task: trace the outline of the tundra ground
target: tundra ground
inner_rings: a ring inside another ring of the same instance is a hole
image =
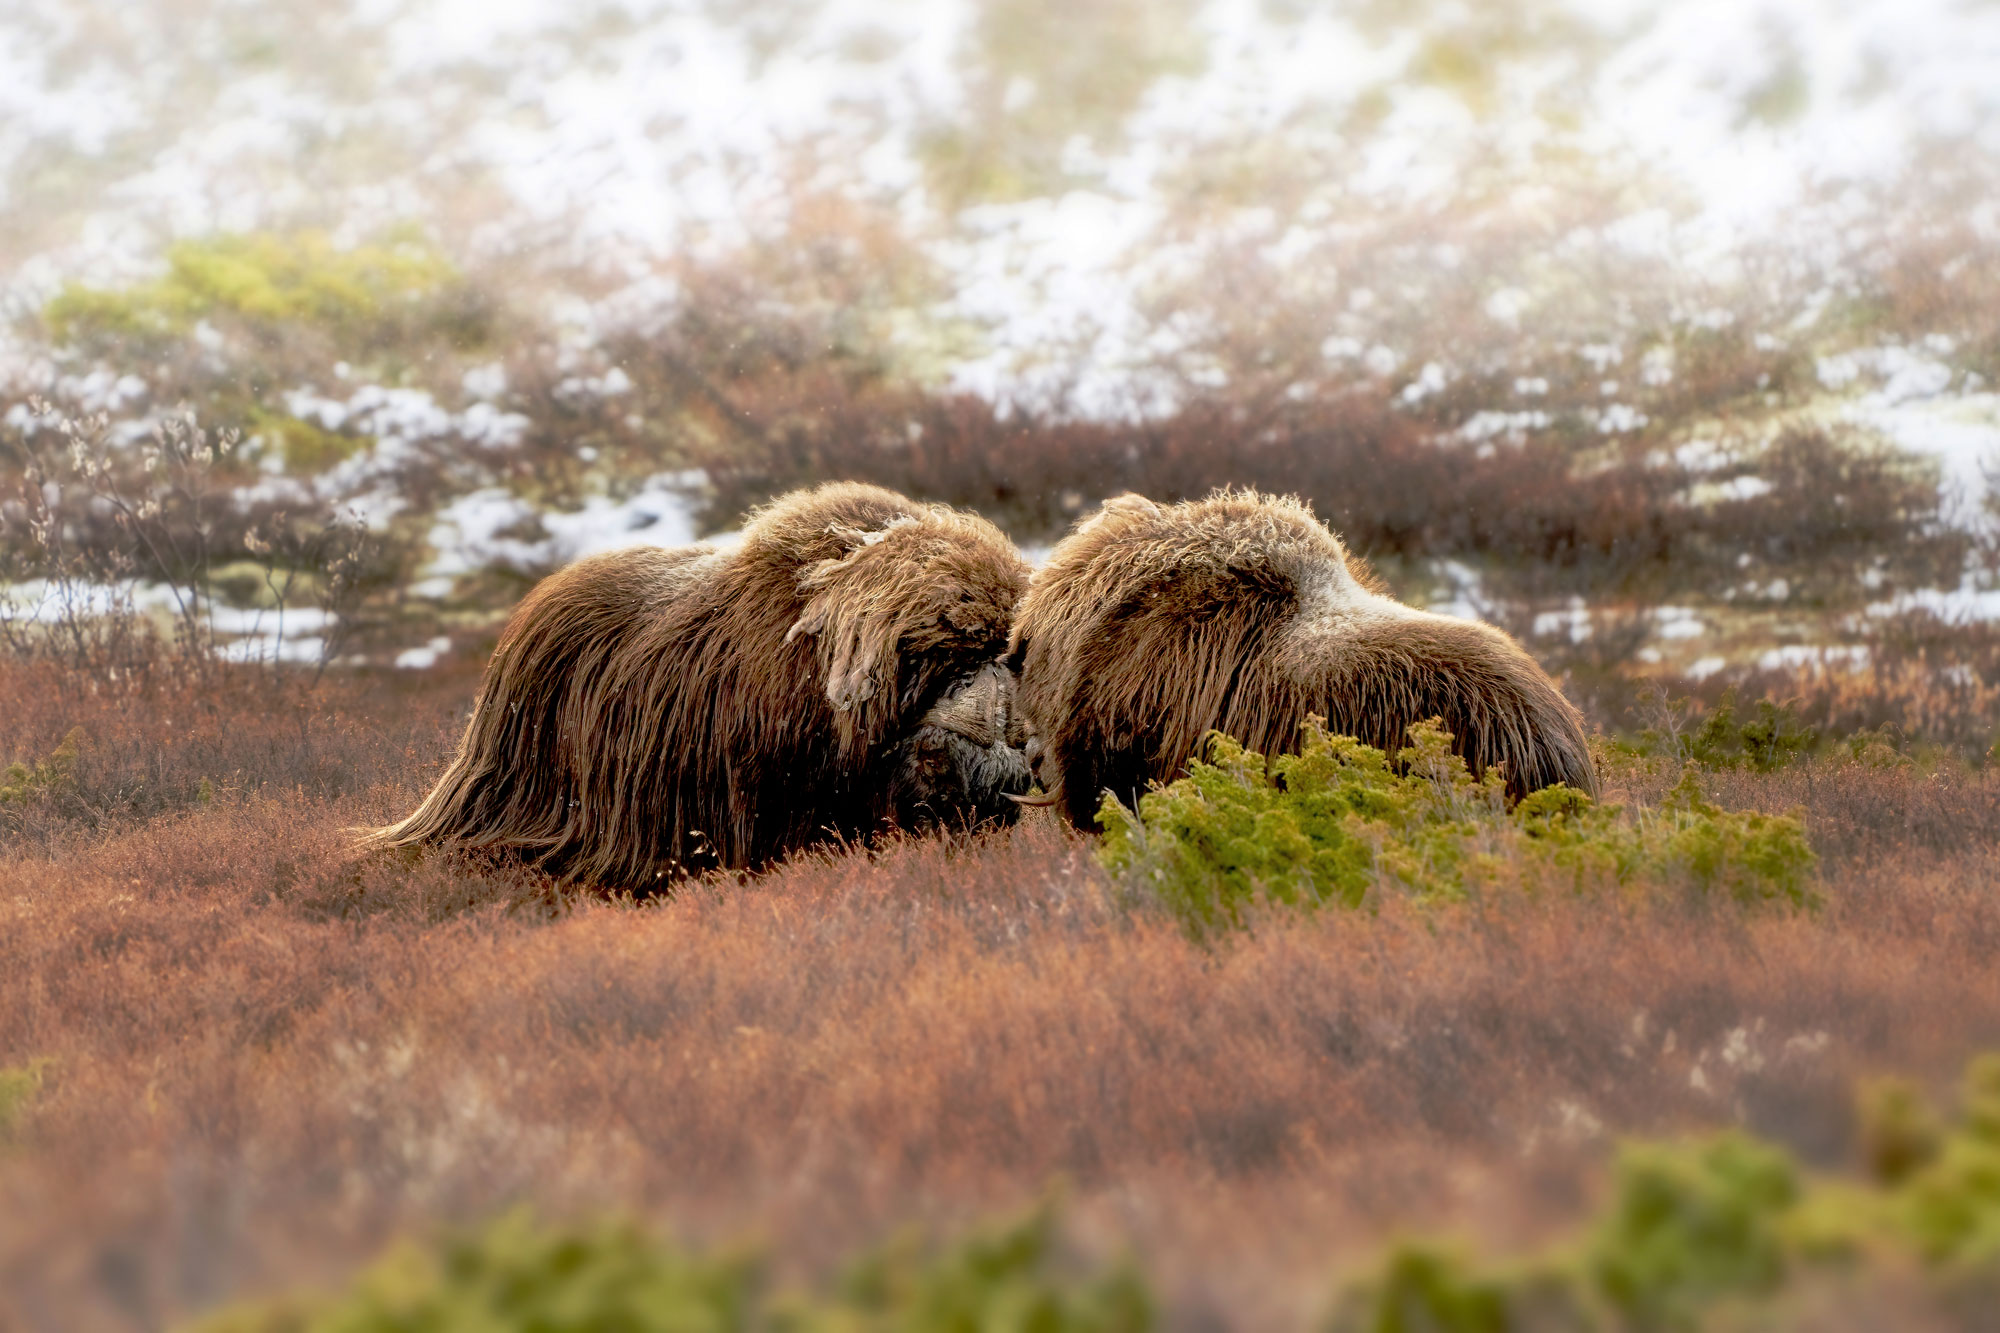
[[[813,853],[760,878],[711,877],[654,903],[600,901],[506,870],[348,854],[349,831],[409,807],[451,748],[470,681],[331,680],[316,693],[242,674],[114,687],[11,666],[0,753],[43,758],[15,773],[0,864],[0,1068],[39,1070],[39,1086],[0,1139],[0,1328],[157,1327],[246,1295],[341,1278],[393,1237],[527,1203],[549,1218],[634,1214],[697,1244],[759,1240],[783,1272],[810,1278],[903,1227],[947,1234],[1065,1182],[1071,1240],[1087,1252],[1136,1255],[1155,1279],[1171,1327],[1298,1327],[1322,1311],[1336,1280],[1404,1230],[1446,1230],[1507,1254],[1569,1225],[1601,1197],[1614,1140],[1739,1123],[1829,1167],[1854,1154],[1853,1079],[1890,1069],[1942,1088],[2000,1033],[2000,774],[1959,764],[1873,768],[1820,757],[1771,774],[1714,774],[1710,797],[1733,808],[1800,809],[1820,859],[1818,912],[1756,911],[1643,888],[1617,901],[1514,892],[1421,911],[1386,900],[1365,911],[1263,917],[1239,937],[1198,945],[1167,918],[1122,901],[1085,839],[1038,815],[998,835]],[[1608,799],[1648,803],[1674,780],[1670,766],[1623,763]]]

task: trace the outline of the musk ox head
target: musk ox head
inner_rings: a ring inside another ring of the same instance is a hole
[[[505,852],[569,880],[645,890],[685,869],[758,866],[822,838],[862,838],[885,826],[923,827],[1009,818],[1028,781],[1024,759],[1008,744],[1013,677],[999,663],[1029,570],[1007,539],[985,520],[866,485],[834,484],[784,497],[752,515],[739,548],[636,548],[580,561],[537,585],[503,630],[458,755],[415,814],[368,839],[376,846],[433,845]]]
[[[892,748],[885,788],[892,822],[908,831],[1007,823],[1018,817],[1020,796],[1027,794],[1033,779],[1024,753],[1010,742],[1014,677],[1002,663],[989,663],[947,692],[909,735]]]
[[[1130,495],[1112,500],[1057,546],[1020,603],[1009,661],[1019,672],[1017,706],[1030,735],[1025,748],[1043,788],[1055,792],[1072,823],[1090,828],[1105,790],[1130,803],[1149,783],[1177,777],[1206,734],[1219,729],[1267,756],[1296,748],[1305,718],[1324,715],[1329,729],[1393,751],[1413,723],[1439,716],[1475,773],[1499,764],[1514,795],[1561,781],[1593,793],[1597,784],[1578,713],[1516,641],[1491,626],[1408,608],[1384,594],[1376,580],[1299,501],[1225,490],[1200,501],[1164,506]]]

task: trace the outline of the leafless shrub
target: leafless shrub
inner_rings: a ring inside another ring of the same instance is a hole
[[[109,677],[149,667],[164,649],[141,603],[149,591],[162,595],[172,629],[171,656],[176,668],[206,674],[230,651],[219,625],[217,597],[225,565],[237,557],[251,560],[278,631],[274,649],[259,658],[276,670],[281,660],[286,608],[311,589],[323,625],[313,677],[317,680],[351,634],[368,534],[358,520],[333,514],[304,518],[279,511],[248,521],[234,502],[229,463],[241,439],[234,431],[203,429],[190,413],[161,418],[139,439],[101,413],[78,418],[35,399],[32,404],[41,428],[29,435],[15,501],[5,508],[4,577],[13,588],[37,584],[37,600],[25,606],[17,594],[0,601],[0,649],[19,659],[54,653],[78,672]],[[260,609],[246,627],[253,638],[264,628]]]

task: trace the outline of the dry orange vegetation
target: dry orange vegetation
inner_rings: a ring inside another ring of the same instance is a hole
[[[784,1279],[819,1279],[901,1227],[948,1239],[1065,1181],[1064,1261],[1135,1255],[1169,1329],[1305,1329],[1400,1230],[1467,1238],[1473,1276],[1568,1246],[1611,1199],[1619,1141],[1738,1124],[1831,1171],[1865,1158],[1857,1078],[1906,1074],[1947,1108],[1968,1056],[2000,1045],[2000,620],[2000,298],[1994,6],[1657,6],[993,0],[957,4],[441,5],[178,0],[169,7],[19,0],[0,7],[12,117],[0,138],[0,947],[0,1331],[157,1328],[294,1284],[341,1284],[393,1239],[531,1204],[555,1228],[627,1214],[698,1247],[761,1238]],[[1042,810],[1003,834],[811,853],[758,878],[715,875],[643,904],[563,890],[522,870],[352,849],[352,830],[406,815],[444,766],[506,608],[579,553],[738,531],[755,505],[836,477],[980,512],[1032,553],[1122,490],[1173,502],[1231,484],[1299,495],[1410,604],[1480,616],[1515,635],[1589,717],[1613,802],[1662,807],[1690,761],[1715,812],[1799,812],[1816,858],[1810,911],[1712,896],[1658,865],[1558,886],[1506,812],[1448,841],[1475,882],[1465,901],[1371,889],[1363,910],[1267,914],[1203,944]],[[1936,1275],[1888,1267],[1810,1287],[1799,1328],[1910,1326]]]
[[[0,1144],[0,1327],[153,1327],[247,1293],[343,1275],[394,1234],[530,1201],[555,1217],[632,1210],[696,1241],[762,1236],[787,1268],[816,1273],[906,1223],[949,1231],[1067,1179],[1075,1244],[1144,1259],[1175,1326],[1296,1327],[1322,1310],[1335,1279],[1400,1227],[1444,1227],[1515,1251],[1575,1219],[1599,1193],[1613,1137],[1740,1122],[1822,1164],[1853,1154],[1853,1076],[1889,1068],[1944,1086],[1973,1051],[2000,1045],[2000,775],[1958,767],[1869,769],[1827,761],[1709,781],[1723,805],[1802,810],[1822,861],[1818,915],[1752,914],[1666,892],[1615,903],[1507,893],[1448,908],[1264,918],[1247,935],[1204,949],[1166,918],[1118,902],[1087,841],[1039,817],[996,837],[811,855],[760,879],[710,878],[648,905],[559,897],[529,876],[436,863],[351,862],[345,830],[405,809],[448,751],[469,681],[330,680],[316,695],[251,677],[159,678],[123,692],[30,664],[0,676],[0,759],[48,757],[72,726],[85,732],[69,774],[0,807],[0,1068],[46,1058],[41,1089]],[[1629,765],[1612,799],[1654,800],[1674,774]]]

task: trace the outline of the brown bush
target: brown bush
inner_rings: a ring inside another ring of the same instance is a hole
[[[1839,599],[1886,550],[1889,587],[1954,582],[1969,544],[1963,533],[1937,529],[1937,482],[1907,461],[1822,431],[1793,432],[1715,473],[1698,475],[1655,456],[1647,438],[1621,445],[1553,430],[1514,442],[1475,444],[1441,436],[1377,386],[1275,407],[1202,400],[1165,419],[1118,423],[1003,411],[982,400],[879,396],[825,401],[718,444],[701,459],[712,485],[707,521],[721,527],[769,496],[825,476],[854,478],[981,511],[1025,541],[1054,541],[1080,513],[1128,489],[1160,502],[1197,499],[1224,485],[1302,496],[1348,544],[1371,559],[1416,563],[1455,558],[1482,566],[1508,595],[1658,596],[1673,590],[1721,592],[1749,577],[1790,576],[1804,593]],[[1694,501],[1691,484],[1759,476],[1772,488],[1755,495]]]
[[[459,672],[336,677],[315,690],[310,675],[220,663],[198,668],[161,650],[156,642],[114,670],[79,671],[71,661],[0,659],[0,765],[42,761],[76,733],[76,757],[65,776],[0,807],[0,848],[45,847],[68,832],[125,828],[162,813],[263,792],[290,791],[315,801],[407,782],[416,785],[451,753],[473,685]],[[372,690],[379,703],[364,713],[353,705]]]
[[[1507,893],[1420,918],[1403,909],[1262,919],[1239,942],[1205,951],[1167,923],[1119,907],[1085,840],[1038,819],[1000,837],[805,856],[762,878],[712,877],[657,908],[555,896],[534,878],[443,859],[350,861],[344,829],[388,817],[420,789],[448,740],[450,708],[355,683],[303,723],[314,748],[288,766],[279,738],[301,723],[281,710],[218,712],[191,746],[140,707],[68,714],[107,731],[122,718],[133,771],[206,772],[199,748],[257,778],[160,814],[48,823],[0,851],[0,1068],[50,1056],[43,1090],[0,1155],[0,1321],[31,1328],[148,1327],[252,1289],[341,1273],[393,1232],[529,1200],[557,1215],[634,1208],[697,1240],[762,1234],[786,1271],[819,1270],[900,1224],[950,1226],[1025,1200],[1058,1174],[1074,1181],[1077,1225],[1104,1245],[1135,1244],[1186,1317],[1236,1327],[1294,1326],[1318,1310],[1335,1267],[1401,1225],[1447,1225],[1520,1246],[1584,1207],[1608,1136],[1741,1121],[1825,1162],[1853,1149],[1848,1078],[1881,1067],[1941,1081],[2000,1034],[2000,842],[1993,777],[1825,767],[1715,779],[1728,803],[1805,808],[1828,856],[1818,916],[1750,916],[1673,899],[1646,905]],[[9,746],[44,745],[68,719],[10,710]],[[1645,800],[1657,778],[1634,772],[1623,797]]]

